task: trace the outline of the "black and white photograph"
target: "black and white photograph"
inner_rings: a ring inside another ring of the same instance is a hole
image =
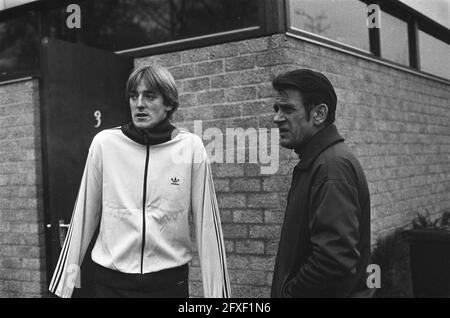
[[[0,0],[0,298],[128,298],[171,299],[172,312],[206,314],[243,312],[262,313],[277,312],[280,298],[450,298],[450,0]]]

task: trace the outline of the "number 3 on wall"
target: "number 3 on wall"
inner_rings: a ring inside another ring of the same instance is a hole
[[[101,123],[101,112],[98,110],[97,109],[94,113],[94,116],[97,122],[96,125],[93,126],[96,128],[100,127]]]

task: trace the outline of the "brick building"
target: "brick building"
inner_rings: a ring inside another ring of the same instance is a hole
[[[442,23],[439,19],[397,1],[381,1],[381,28],[365,29],[365,36],[346,37],[320,31],[320,17],[309,30],[298,16],[318,17],[316,9],[307,1],[243,1],[258,8],[258,15],[253,16],[245,6],[241,7],[238,21],[248,19],[249,24],[236,24],[236,30],[225,29],[213,34],[164,41],[144,47],[121,47],[100,41],[98,47],[132,57],[135,65],[155,62],[169,68],[177,81],[180,92],[180,107],[174,118],[175,125],[194,131],[194,120],[201,120],[203,131],[213,126],[225,132],[227,128],[273,128],[271,79],[280,72],[300,67],[311,68],[324,73],[334,84],[338,98],[336,125],[364,167],[369,183],[372,205],[372,241],[375,247],[378,240],[396,229],[407,227],[416,213],[427,211],[434,217],[450,207],[450,130],[449,105],[450,95],[449,26]],[[49,281],[48,240],[52,219],[47,208],[49,193],[46,174],[42,124],[42,83],[37,62],[26,60],[28,69],[19,67],[22,61],[11,62],[15,56],[8,56],[8,46],[0,46],[0,69],[4,76],[0,86],[0,297],[45,297]],[[275,255],[293,166],[298,162],[294,152],[279,149],[279,170],[272,174],[261,174],[259,163],[213,163],[213,170],[226,246],[233,297],[269,297]],[[0,40],[5,34],[2,29],[8,22],[27,14],[36,14],[55,5],[52,1],[39,1],[10,9],[4,0],[4,15],[0,15]],[[200,268],[195,258],[190,271],[192,296],[201,296]],[[396,281],[402,286],[401,296],[411,296],[408,270],[402,262]],[[349,0],[354,8],[362,7],[363,11],[348,11],[352,21],[365,20],[367,1]],[[389,44],[383,25],[391,32],[398,35],[398,46]],[[61,39],[81,42],[87,38],[67,32]],[[401,262],[407,259],[407,250],[402,249]],[[336,23],[330,13],[329,24]],[[435,50],[428,50],[431,42]],[[85,10],[81,1],[81,14]]]

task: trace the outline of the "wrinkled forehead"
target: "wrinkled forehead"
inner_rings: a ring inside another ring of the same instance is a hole
[[[284,104],[285,103],[297,103],[302,102],[302,98],[301,94],[298,90],[289,88],[286,88],[288,89],[277,91],[274,96],[275,102],[278,103]]]
[[[288,101],[289,97],[285,91],[278,91],[274,94],[274,98],[275,102],[280,103],[286,103]]]

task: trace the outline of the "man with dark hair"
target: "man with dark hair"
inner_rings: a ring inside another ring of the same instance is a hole
[[[300,161],[294,169],[292,181],[287,200],[287,204],[275,266],[272,287],[272,297],[348,297],[369,296],[371,292],[366,285],[366,269],[370,256],[370,197],[367,182],[361,165],[343,141],[334,124],[337,99],[333,86],[323,74],[307,69],[300,69],[281,74],[273,80],[273,87],[278,93],[274,107],[275,112],[274,123],[278,126],[280,133],[280,145],[289,149],[294,149],[299,156]]]

